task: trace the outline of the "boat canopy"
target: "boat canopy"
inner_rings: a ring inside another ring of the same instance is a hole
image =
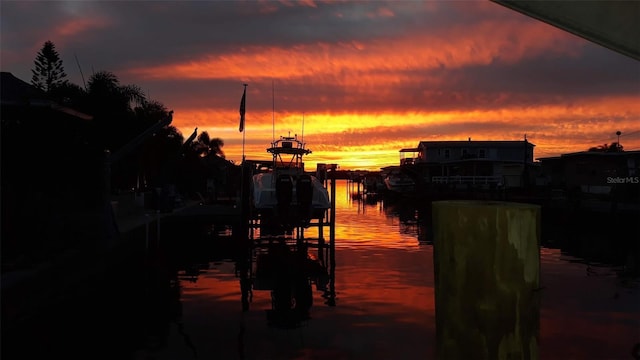
[[[305,148],[303,142],[297,139],[297,136],[291,137],[289,136],[285,137],[281,136],[279,140],[274,141],[271,145],[271,147],[265,150],[273,155],[273,164],[274,168],[295,168],[304,169],[304,164],[302,160],[303,156],[311,153],[311,150]],[[291,155],[289,159],[287,155]]]

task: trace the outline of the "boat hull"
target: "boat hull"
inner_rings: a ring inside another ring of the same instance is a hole
[[[415,182],[411,179],[407,177],[395,175],[391,175],[384,179],[384,183],[387,190],[396,193],[410,193],[415,191]]]
[[[301,215],[308,214],[308,218],[321,218],[326,210],[330,208],[330,202],[327,190],[319,180],[313,176],[307,176],[310,180],[311,190],[310,199],[306,200],[301,200],[302,194],[297,182],[301,181],[299,177],[291,176],[291,186],[290,193],[286,198],[278,193],[278,176],[272,172],[268,173],[262,173],[254,175],[252,181],[252,203],[253,209],[259,213],[286,215],[281,213],[286,210],[287,215]]]

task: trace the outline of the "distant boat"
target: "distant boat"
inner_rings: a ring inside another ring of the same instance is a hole
[[[383,181],[384,180],[380,174],[376,173],[372,173],[364,176],[364,188],[367,193],[378,193],[383,191],[386,187]]]
[[[303,142],[298,140],[297,136],[280,137],[279,141],[275,140],[267,150],[272,156],[272,165],[269,171],[253,175],[251,191],[253,211],[259,214],[261,218],[261,223],[279,227],[291,228],[295,226],[308,225],[311,219],[322,219],[326,211],[331,206],[328,193],[322,182],[312,175],[305,173],[304,168],[303,156],[310,154],[311,150],[306,148]]]
[[[387,190],[393,193],[397,193],[402,194],[409,193],[415,191],[415,181],[410,177],[406,174],[402,172],[399,168],[391,168],[386,174],[384,178],[384,183]]]

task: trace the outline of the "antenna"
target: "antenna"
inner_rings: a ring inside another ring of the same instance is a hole
[[[304,145],[304,111],[302,114],[302,130],[301,137],[301,141]]]
[[[74,52],[74,56],[78,67],[81,75],[85,91],[87,90],[85,79],[79,62],[76,54]]]
[[[274,81],[272,78],[272,142],[275,142],[275,104],[274,85]]]

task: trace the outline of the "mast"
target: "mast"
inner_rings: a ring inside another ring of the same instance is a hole
[[[272,78],[272,143],[275,142],[275,105],[274,86],[274,81]]]

